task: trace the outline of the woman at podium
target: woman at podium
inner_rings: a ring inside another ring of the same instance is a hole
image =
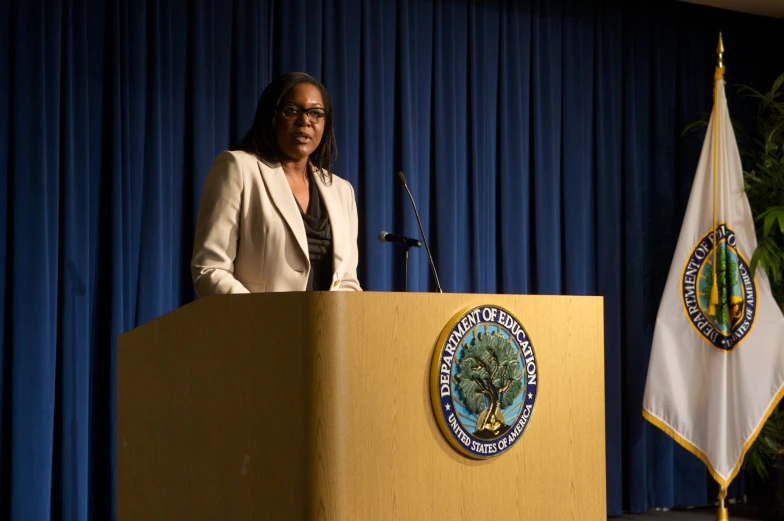
[[[259,101],[252,127],[234,150],[225,151],[216,157],[206,178],[199,209],[191,268],[194,285],[198,295],[281,291],[362,290],[357,278],[358,250],[357,246],[358,224],[355,196],[351,184],[332,172],[336,149],[331,100],[326,88],[312,77],[303,73],[286,73],[265,88]]]

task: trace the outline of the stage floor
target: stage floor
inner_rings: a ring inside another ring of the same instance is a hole
[[[716,519],[716,509],[711,507],[706,508],[677,509],[666,511],[652,511],[642,514],[625,514],[620,517],[608,517],[608,520],[619,521],[646,521],[650,520],[673,521],[707,521]],[[756,507],[745,505],[729,505],[729,521],[760,521],[762,518],[758,515]]]

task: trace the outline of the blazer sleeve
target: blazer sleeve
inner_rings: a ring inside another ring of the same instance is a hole
[[[351,257],[345,271],[342,279],[337,289],[343,291],[363,291],[357,277],[358,255],[358,218],[355,195],[352,185],[347,181],[350,193],[349,209],[348,211],[351,248]]]
[[[192,278],[197,294],[203,296],[215,294],[250,293],[234,276],[234,261],[237,251],[242,202],[243,183],[241,167],[235,155],[228,151],[220,154],[213,163],[207,176],[203,190],[199,208],[191,267]]]

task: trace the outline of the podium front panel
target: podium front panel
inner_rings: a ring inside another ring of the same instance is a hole
[[[390,520],[474,520],[486,518],[545,521],[606,519],[602,302],[600,297],[577,297],[401,293],[352,293],[324,292],[206,297],[122,335],[119,342],[118,383],[118,520]],[[468,306],[490,304],[506,308],[520,320],[534,345],[538,367],[538,393],[533,415],[521,439],[505,454],[484,461],[462,456],[446,441],[436,422],[430,397],[430,365],[439,335],[455,314]]]

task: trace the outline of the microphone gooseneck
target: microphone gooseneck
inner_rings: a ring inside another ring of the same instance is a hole
[[[412,194],[407,184],[405,175],[402,171],[398,171],[396,176],[399,184],[405,189],[411,202],[424,244],[438,292],[443,293],[434,263],[432,255],[429,247],[418,211]]]

